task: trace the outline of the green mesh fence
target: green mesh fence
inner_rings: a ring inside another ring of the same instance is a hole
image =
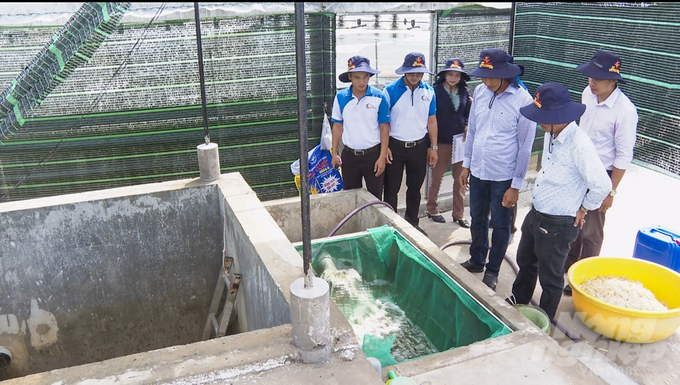
[[[458,7],[450,10],[437,12],[437,29],[434,56],[436,64],[433,72],[437,73],[441,70],[447,58],[458,57],[464,60],[468,73],[476,68],[479,61],[479,56],[481,51],[488,48],[496,48],[510,51],[510,37],[512,33],[512,9],[495,9],[478,6],[468,6],[466,7]],[[542,149],[542,130],[538,127],[533,147],[534,153],[539,153]],[[481,83],[480,77],[471,77],[471,81],[467,82],[471,92]]]
[[[191,19],[119,24],[84,66],[74,69],[68,78],[52,91],[19,129],[1,140],[0,150],[0,202],[179,179],[199,177],[197,147],[204,139],[195,21]],[[289,166],[299,157],[295,38],[295,14],[200,19],[210,140],[219,145],[221,172],[240,172],[261,200],[298,195]],[[310,13],[305,15],[308,128],[309,149],[318,144],[325,103],[330,107],[335,92],[334,71],[334,15]],[[0,84],[9,84],[38,53],[59,27],[14,27],[0,30],[0,43],[4,58],[0,65]],[[76,34],[78,29],[66,33]]]
[[[513,53],[517,62],[525,66],[525,75],[521,77],[533,95],[538,86],[546,82],[557,82],[565,84],[572,93],[572,100],[580,101],[581,92],[587,84],[587,78],[575,70],[576,66],[589,61],[596,50],[610,50],[622,58],[622,75],[627,82],[620,87],[638,108],[639,120],[634,156],[636,162],[676,176],[680,175],[680,110],[677,100],[680,96],[680,20],[680,4],[668,2],[650,3],[607,3],[601,2],[579,3],[543,3],[524,2],[516,4]]]
[[[360,275],[361,282],[372,288],[373,296],[383,302],[396,304],[404,313],[412,325],[409,330],[419,330],[428,339],[427,344],[434,349],[433,353],[467,345],[490,338],[494,338],[512,332],[507,327],[393,228],[386,226],[368,229],[368,234],[360,234],[351,237],[326,240],[312,244],[313,266],[316,276],[323,276],[325,269],[354,270]],[[395,356],[394,345],[410,338],[409,334],[397,330],[381,335],[366,333],[363,339],[363,353],[377,358],[385,365],[419,357],[428,352],[426,347],[407,349],[402,348],[399,356]],[[375,322],[375,315],[370,311],[363,310],[362,306],[371,305],[359,301],[367,297],[345,290],[335,290],[331,286],[331,297],[348,319],[356,321],[357,316],[367,316],[366,322]],[[414,345],[424,344],[424,341],[410,341]],[[348,301],[348,296],[354,297]]]

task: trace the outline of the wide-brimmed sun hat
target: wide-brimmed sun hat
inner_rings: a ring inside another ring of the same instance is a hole
[[[423,54],[418,52],[412,52],[406,55],[402,66],[395,70],[395,74],[401,75],[409,73],[427,73],[432,74],[425,65],[425,58]]]
[[[546,83],[538,87],[533,103],[520,108],[520,113],[528,119],[535,122],[545,124],[561,124],[570,123],[578,119],[584,112],[586,108],[585,104],[577,103],[572,101],[569,91],[565,85],[558,83]]]
[[[480,77],[502,79],[510,79],[523,74],[524,71],[522,67],[513,63],[513,57],[500,49],[491,48],[483,50],[480,54],[479,64],[477,68],[470,72],[470,75]]]
[[[370,60],[365,57],[356,55],[358,56],[352,56],[348,61],[348,70],[338,76],[339,80],[344,83],[350,83],[351,81],[348,76],[348,73],[353,72],[367,72],[372,76],[381,72],[381,71],[370,68]]]
[[[447,58],[444,68],[436,75],[440,76],[444,76],[446,72],[453,71],[461,73],[461,78],[466,81],[470,81],[470,77],[467,73],[463,60],[459,58]]]
[[[598,50],[595,53],[590,62],[579,65],[576,69],[583,74],[594,79],[603,79],[601,80],[615,79],[621,83],[625,83],[625,81],[620,74],[621,66],[621,61],[620,57],[610,52]]]

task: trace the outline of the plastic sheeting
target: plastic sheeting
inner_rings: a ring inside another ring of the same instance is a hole
[[[360,273],[362,281],[384,289],[387,282],[388,291],[386,297],[401,309],[412,323],[423,332],[431,344],[440,352],[511,333],[510,329],[484,307],[393,228],[386,226],[369,229],[367,234],[316,243],[312,244],[314,273],[318,276],[322,275],[324,269],[334,265],[338,270],[354,269]],[[366,355],[379,359],[383,365],[400,362],[390,354],[395,338],[389,334],[376,336],[365,334],[363,349]],[[419,357],[406,357],[412,359]]]

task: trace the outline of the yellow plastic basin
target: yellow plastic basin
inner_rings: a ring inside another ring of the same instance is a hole
[[[615,340],[632,343],[651,343],[665,339],[677,331],[680,326],[680,274],[661,265],[644,260],[629,258],[605,257],[600,256],[583,259],[573,264],[568,272],[568,280],[573,292],[572,297],[576,313],[584,324],[599,334]],[[585,280],[598,276],[606,277],[610,276],[623,277],[640,282],[655,295],[657,299],[666,305],[669,310],[663,311],[646,311],[624,308],[604,302],[584,292],[580,286]]]

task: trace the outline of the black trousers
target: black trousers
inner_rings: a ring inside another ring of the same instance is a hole
[[[419,224],[419,211],[421,200],[421,188],[425,179],[427,171],[427,152],[429,146],[427,140],[421,139],[419,143],[412,147],[407,148],[403,142],[390,138],[389,147],[392,153],[392,163],[386,166],[384,190],[384,201],[391,206],[397,212],[397,203],[398,194],[403,180],[404,170],[406,171],[406,208],[404,218],[415,227]]]
[[[341,157],[342,161],[342,169],[343,185],[345,190],[357,188],[362,188],[365,182],[366,189],[374,195],[378,200],[382,200],[385,172],[376,177],[374,168],[380,154],[380,143],[376,146],[363,155],[356,155],[349,147],[344,147]]]
[[[522,225],[522,235],[519,243],[516,257],[519,271],[512,287],[512,292],[518,304],[529,304],[533,295],[538,277],[542,290],[539,305],[552,320],[554,318],[560,301],[564,285],[563,268],[569,250],[569,246],[577,237],[579,230],[578,226],[574,226],[575,218],[570,216],[555,216],[541,213],[533,209],[526,216]]]

